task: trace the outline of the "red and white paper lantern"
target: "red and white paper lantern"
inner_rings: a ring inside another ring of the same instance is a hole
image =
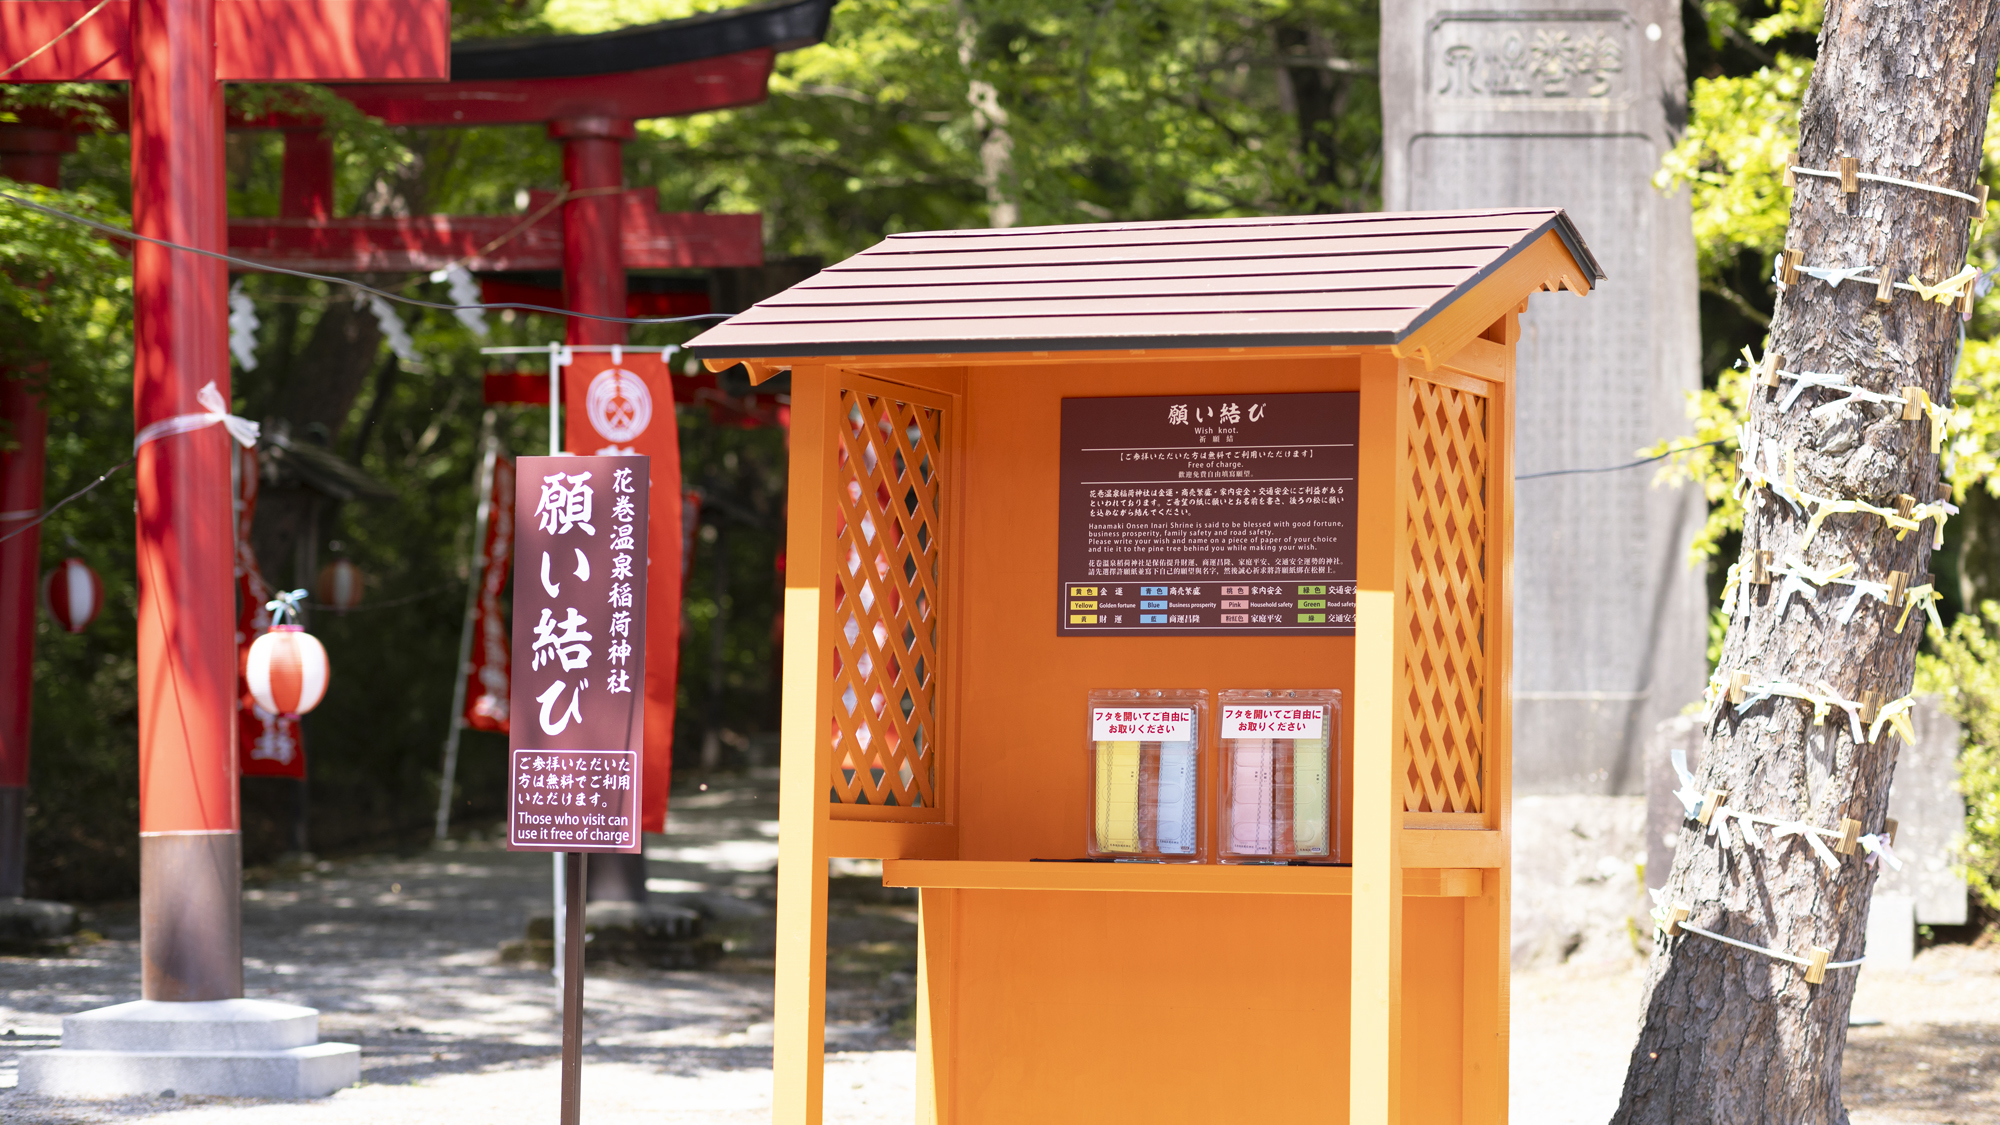
[[[352,609],[361,604],[363,593],[363,575],[359,568],[346,559],[336,559],[323,568],[317,580],[316,594],[321,605],[340,611]]]
[[[41,586],[44,604],[52,619],[63,629],[72,634],[81,633],[95,618],[102,606],[102,589],[100,579],[82,559],[72,557],[64,560],[44,576]]]
[[[249,689],[259,707],[273,714],[290,717],[310,712],[321,700],[328,684],[329,664],[323,645],[297,625],[275,625],[270,631],[257,638],[249,648],[244,674]]]

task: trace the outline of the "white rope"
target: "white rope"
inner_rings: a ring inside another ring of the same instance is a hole
[[[230,414],[214,383],[210,380],[197,393],[197,402],[205,408],[205,412],[176,415],[150,424],[139,431],[135,437],[133,447],[135,455],[142,446],[160,438],[201,429],[218,424],[223,425],[231,437],[246,448],[255,447],[261,429],[258,423]]]
[[[1809,959],[1734,939],[1702,928],[1683,920],[1677,924],[1679,929],[1752,952],[1788,962],[1804,967],[1810,967]],[[1829,962],[1825,967],[1829,969],[1841,969],[1859,967],[1866,957],[1843,962]]]
[[[1936,193],[1961,199],[1976,204],[1981,202],[1976,196],[1952,189],[1872,173],[1858,172],[1855,178]],[[1794,166],[1789,170],[1798,175],[1807,175],[1839,180],[1842,175],[1837,171],[1820,170]]]

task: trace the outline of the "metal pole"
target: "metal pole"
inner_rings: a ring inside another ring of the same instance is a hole
[[[441,842],[447,839],[458,752],[462,730],[467,678],[470,674],[472,641],[479,596],[488,559],[486,539],[491,510],[491,493],[497,451],[494,433],[496,410],[489,408],[483,415],[480,444],[483,452],[475,476],[477,503],[466,598],[448,732],[445,743],[434,839]]]
[[[553,947],[552,972],[558,982],[559,993],[566,996],[566,961],[568,950],[568,902],[570,894],[564,853],[553,853]],[[562,451],[561,433],[559,421],[561,398],[561,369],[566,355],[563,345],[552,342],[549,346],[549,456],[558,456]],[[580,895],[582,889],[579,881],[574,892]]]
[[[566,946],[562,992],[562,1039],[560,1117],[561,1125],[578,1125],[580,1110],[581,1064],[585,937],[584,932],[587,853],[558,853],[557,859],[565,866],[568,906],[565,930]]]

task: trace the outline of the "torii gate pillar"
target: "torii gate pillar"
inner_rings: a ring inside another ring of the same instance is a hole
[[[26,820],[35,615],[40,529],[21,525],[39,515],[43,501],[46,419],[40,395],[31,382],[0,371],[0,420],[14,440],[15,448],[0,453],[0,536],[13,535],[0,546],[0,901],[25,896]],[[61,155],[75,148],[75,137],[66,131],[0,124],[0,174],[19,182],[58,187]]]
[[[235,741],[235,650],[231,631],[214,623],[234,620],[228,436],[219,426],[150,442],[139,450],[137,531],[142,995],[154,1001],[211,1001],[242,996],[240,905],[241,848]],[[137,233],[219,253],[226,252],[226,194],[223,181],[224,103],[216,65],[215,0],[132,0],[132,212]],[[139,241],[134,247],[135,429],[178,415],[203,413],[195,393],[211,380],[229,402],[230,371],[225,332],[227,276],[223,262]]]
[[[136,461],[142,1000],[65,1018],[62,1049],[24,1054],[18,1071],[21,1090],[52,1095],[149,1093],[168,1085],[184,1093],[290,1097],[324,1095],[358,1078],[358,1047],[317,1043],[317,1012],[291,1005],[243,1000],[240,916],[241,860],[236,755],[233,560],[229,436],[213,425],[152,440],[139,448]],[[128,20],[83,24],[88,7],[12,4],[0,16],[0,57],[25,59],[44,43],[55,47],[23,68],[17,81],[130,80],[134,228],[141,235],[218,255],[226,250],[223,80],[310,81],[338,78],[442,78],[448,69],[449,6],[441,0],[358,0],[331,6],[314,0],[244,9],[219,25],[215,0],[122,0]],[[185,249],[134,243],[135,429],[178,416],[206,414],[196,395],[209,382],[229,401],[224,264]],[[73,22],[78,35],[55,35]]]

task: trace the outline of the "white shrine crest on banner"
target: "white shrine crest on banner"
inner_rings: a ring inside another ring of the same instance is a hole
[[[652,396],[645,384],[634,372],[618,367],[610,367],[596,375],[589,386],[586,399],[587,415],[592,426],[603,438],[615,443],[630,442],[648,428],[653,412]]]

